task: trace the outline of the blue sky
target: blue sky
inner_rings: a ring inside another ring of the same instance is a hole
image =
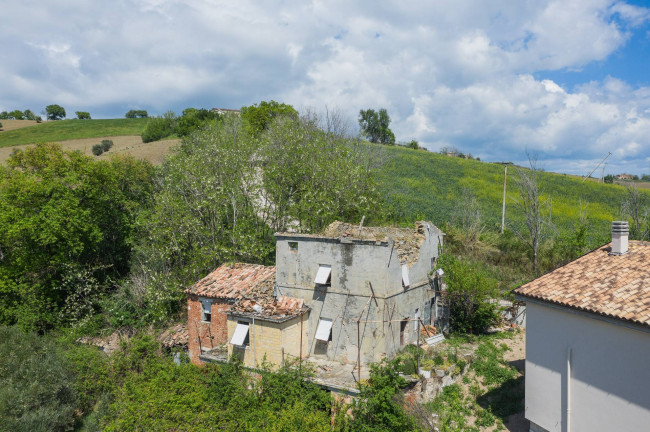
[[[0,28],[3,47],[0,65],[0,110],[31,109],[37,113],[50,103],[63,104],[70,117],[76,110],[89,111],[94,118],[120,117],[129,109],[140,108],[156,114],[192,106],[236,108],[269,99],[290,103],[300,110],[338,109],[355,128],[359,109],[386,107],[393,121],[391,127],[400,142],[415,139],[432,151],[451,145],[486,160],[524,162],[527,152],[535,154],[545,170],[585,175],[611,150],[606,172],[650,173],[650,11],[643,2],[600,0],[546,1],[538,0],[363,2],[338,1],[311,1],[117,0],[113,3],[69,0],[53,3],[26,0],[3,5]]]

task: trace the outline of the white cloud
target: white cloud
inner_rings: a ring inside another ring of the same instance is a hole
[[[440,145],[452,145],[485,158],[508,159],[532,149],[562,169],[578,169],[573,160],[595,160],[610,149],[622,165],[630,161],[643,171],[650,153],[645,137],[650,136],[650,88],[636,88],[614,77],[567,90],[551,80],[534,78],[542,70],[577,70],[608,58],[625,45],[635,32],[646,34],[650,10],[613,0],[537,1],[499,1],[375,2],[323,1],[217,2],[205,0],[129,0],[101,3],[77,1],[49,5],[34,1],[14,2],[3,6],[0,33],[5,48],[0,69],[0,109],[29,108],[38,111],[51,102],[65,104],[70,112],[81,109],[118,117],[128,108],[140,106],[158,112],[190,106],[236,107],[272,98],[299,106],[339,107],[354,120],[361,108],[387,107],[398,140],[415,138],[435,151]]]

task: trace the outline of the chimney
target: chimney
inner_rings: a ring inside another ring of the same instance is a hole
[[[623,255],[628,253],[628,239],[629,227],[627,221],[612,221],[612,246],[611,250],[610,255]]]

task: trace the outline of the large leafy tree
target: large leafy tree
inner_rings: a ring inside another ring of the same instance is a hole
[[[361,130],[361,134],[373,143],[390,144],[395,144],[395,137],[389,126],[391,120],[385,108],[382,108],[376,111],[374,109],[360,110],[359,119],[359,125]]]
[[[129,267],[131,245],[134,240],[136,209],[149,199],[152,186],[151,182],[152,168],[149,163],[126,157],[115,157],[108,161],[95,161],[79,152],[65,152],[56,144],[41,144],[13,154],[8,161],[8,167],[0,167],[0,289],[0,323],[19,324],[24,328],[44,330],[57,324],[78,320],[93,312],[97,298],[110,284],[111,280],[125,274]]]
[[[238,261],[273,264],[274,259],[274,232],[290,228],[305,232],[317,231],[335,219],[354,220],[375,215],[379,200],[371,169],[363,164],[357,148],[349,141],[324,132],[315,126],[315,122],[283,117],[272,123],[260,139],[248,134],[243,120],[238,116],[226,116],[223,120],[187,136],[176,153],[166,159],[158,174],[153,202],[139,217],[139,225],[143,230],[142,241],[138,248],[129,296],[151,313],[150,321],[164,318],[177,309],[183,297],[182,289],[223,262]]]
[[[317,126],[317,119],[295,119],[285,118],[273,123],[263,137],[260,153],[264,168],[263,173],[264,186],[262,191],[267,201],[273,203],[270,222],[275,230],[297,229],[302,232],[318,232],[334,220],[357,221],[365,215],[367,220],[378,216],[379,198],[372,170],[366,150],[355,141],[338,134],[327,133]]]
[[[65,118],[66,114],[65,109],[61,106],[57,104],[51,104],[53,105],[49,105],[45,108],[47,119],[50,120],[60,120],[64,118]]]
[[[248,132],[255,137],[260,136],[278,117],[288,117],[294,119],[298,119],[298,112],[290,105],[273,101],[268,102],[264,101],[250,106],[241,108],[241,116]]]
[[[203,108],[199,109],[193,108],[187,108],[182,111],[182,116],[178,119],[178,123],[175,130],[176,134],[181,137],[188,135],[194,130],[203,127],[208,123],[220,119],[221,115],[215,111],[208,110]]]

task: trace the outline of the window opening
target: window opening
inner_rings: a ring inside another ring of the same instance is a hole
[[[405,345],[406,337],[406,330],[408,323],[408,319],[405,319],[400,322],[400,344],[401,346]]]
[[[202,321],[207,322],[211,322],[211,308],[212,302],[208,300],[201,300],[202,310]]]
[[[233,345],[242,347],[249,346],[249,322],[238,321],[235,331],[231,340],[231,344]]]
[[[331,266],[327,265],[321,264],[317,273],[315,280],[314,279],[315,284],[323,285],[327,285],[327,286],[331,285]]]
[[[408,268],[406,264],[405,264],[403,265],[402,266],[402,283],[404,288],[408,288],[410,284],[408,272]]]
[[[327,342],[332,340],[332,320],[324,318],[320,319],[316,333],[316,339],[323,342]]]
[[[292,251],[297,251],[298,249],[298,242],[290,241],[289,243],[288,241],[289,249]]]

